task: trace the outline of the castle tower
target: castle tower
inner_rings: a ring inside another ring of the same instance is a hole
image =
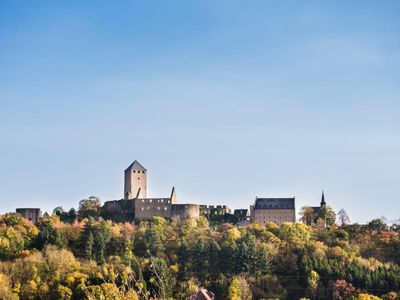
[[[147,198],[147,171],[136,159],[125,171],[124,197],[124,199]]]

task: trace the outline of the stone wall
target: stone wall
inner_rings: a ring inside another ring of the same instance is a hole
[[[132,215],[135,211],[135,200],[130,199],[132,200],[120,200],[106,201],[103,206],[103,209],[102,207],[104,213],[132,213]]]
[[[195,204],[173,204],[172,207],[171,219],[181,219],[198,218],[200,215],[200,206]]]
[[[171,218],[171,206],[172,206],[170,198],[149,198],[147,199],[138,199],[134,200],[135,202],[135,220],[139,221],[154,218],[152,217],[159,216],[165,218]]]
[[[17,208],[16,211],[16,213],[18,213],[24,217],[26,219],[35,223],[39,222],[39,220],[42,216],[41,210],[38,208]]]

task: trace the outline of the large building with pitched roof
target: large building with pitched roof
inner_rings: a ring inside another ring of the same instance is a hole
[[[104,203],[103,210],[104,215],[124,215],[129,218],[132,218],[138,221],[150,219],[156,216],[175,219],[186,219],[199,217],[200,209],[199,205],[195,204],[177,204],[177,200],[176,191],[174,187],[169,195],[164,197],[148,197],[147,190],[147,169],[140,164],[136,159],[124,172],[124,199],[119,200],[107,201]]]
[[[271,222],[280,225],[285,222],[296,222],[295,205],[295,197],[291,198],[260,198],[256,197],[254,204],[250,207],[251,221],[254,223],[258,223],[264,225]]]

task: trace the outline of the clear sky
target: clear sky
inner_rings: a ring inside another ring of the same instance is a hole
[[[324,188],[327,203],[337,210],[344,207],[353,221],[363,222],[382,215],[392,220],[400,217],[400,1],[350,0],[336,1],[205,1],[0,1],[0,212],[12,211],[17,207],[40,207],[47,212],[60,205],[67,209],[77,206],[80,199],[95,194],[104,201],[123,197],[123,171],[136,157],[149,171],[150,196],[167,196],[175,185],[179,203],[226,204],[233,208],[247,208],[257,197],[296,196],[297,209],[304,205],[318,205]]]

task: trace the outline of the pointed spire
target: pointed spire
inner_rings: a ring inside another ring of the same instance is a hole
[[[326,205],[324,194],[324,192],[322,189],[322,193],[321,204],[320,202],[321,207],[325,205]]]

